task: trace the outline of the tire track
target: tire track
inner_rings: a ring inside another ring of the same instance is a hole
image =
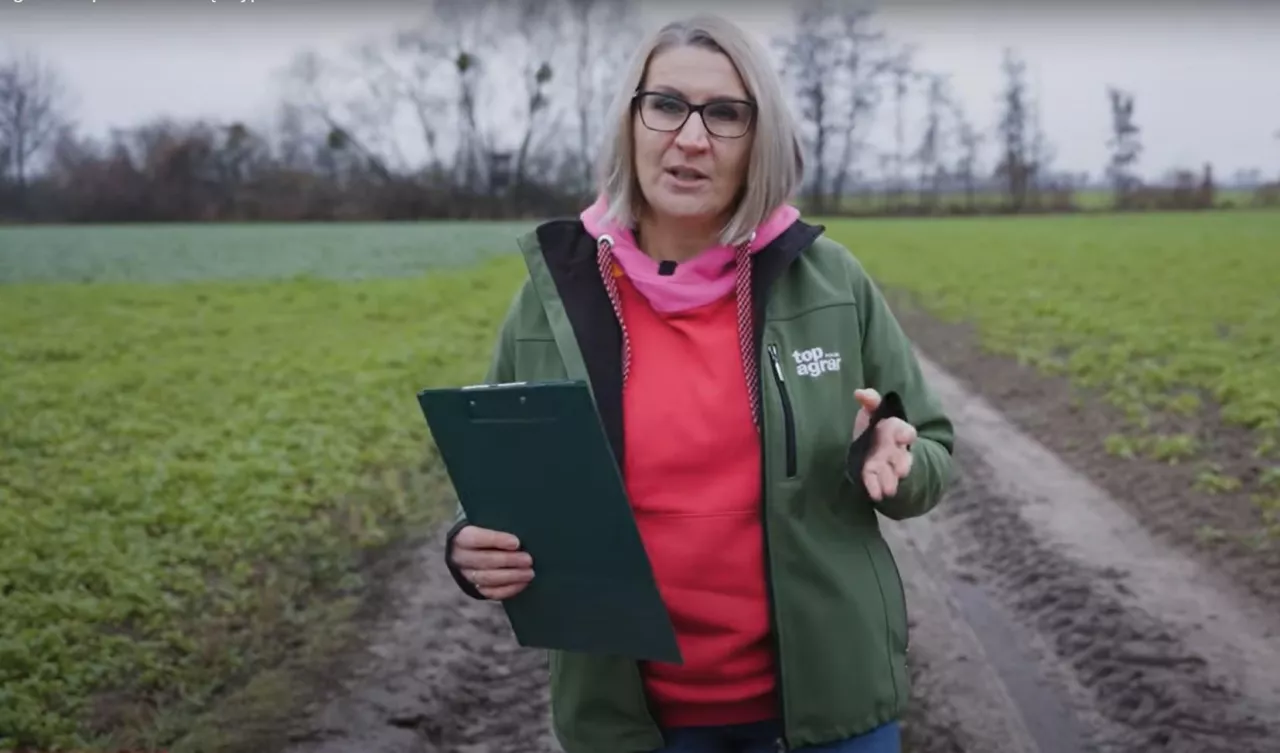
[[[350,669],[329,701],[293,729],[285,753],[563,753],[551,732],[545,652],[519,647],[499,605],[470,600],[458,591],[442,565],[441,535],[403,555],[385,597],[383,614],[368,628],[368,646],[344,662]],[[1008,706],[989,674],[980,678],[981,664],[971,663],[980,652],[972,638],[958,639],[957,617],[941,606],[936,593],[927,593],[918,578],[907,585],[913,604],[913,619],[933,626],[922,631],[951,636],[935,642],[941,650],[913,646],[913,705],[903,725],[907,753],[965,753],[996,750],[995,745],[1021,733],[992,710]],[[976,682],[986,695],[974,691]]]
[[[984,594],[1003,605],[1036,632],[1050,652],[1041,661],[1064,665],[1058,670],[1041,669],[1041,674],[1070,684],[1067,692],[1077,696],[1083,691],[1093,711],[1110,724],[1093,726],[1092,744],[1104,752],[1166,751],[1170,753],[1275,753],[1275,734],[1228,677],[1216,671],[1209,661],[1191,651],[1172,628],[1118,596],[1124,592],[1116,571],[1081,566],[1042,546],[1035,531],[1016,513],[1017,503],[990,493],[981,481],[986,469],[964,452],[966,471],[960,478],[948,512],[955,524],[963,526],[974,546],[958,561],[967,568],[965,578]]]
[[[442,564],[442,536],[436,536],[410,553],[391,586],[385,613],[370,630],[368,647],[348,661],[353,671],[330,702],[296,731],[288,753],[560,753],[550,730],[545,653],[521,648],[515,641],[500,605],[474,601],[460,593]]]
[[[1041,651],[1036,666],[1020,667],[1070,700],[1059,712],[1075,717],[1076,725],[1092,731],[1090,744],[1098,750],[1118,752],[1273,753],[1280,738],[1280,644],[1274,640],[1274,623],[1212,574],[1159,546],[1111,500],[923,358],[927,373],[969,441],[958,450],[959,476],[946,502],[934,514],[902,526],[917,547],[940,550],[958,598],[991,602]],[[1022,697],[1024,718],[1036,714]]]

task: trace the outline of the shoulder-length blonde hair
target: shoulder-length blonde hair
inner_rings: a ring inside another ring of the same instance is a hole
[[[739,73],[749,96],[758,106],[747,173],[731,218],[721,231],[720,242],[734,246],[749,239],[753,230],[780,205],[791,199],[803,180],[804,162],[796,121],[788,106],[781,82],[766,49],[738,26],[721,17],[705,14],[665,25],[647,38],[634,53],[611,108],[599,161],[600,190],[608,202],[608,219],[631,228],[646,206],[635,175],[633,144],[633,96],[642,84],[652,57],[667,48],[690,45],[725,54]]]

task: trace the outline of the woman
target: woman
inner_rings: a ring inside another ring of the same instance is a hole
[[[786,205],[803,177],[797,131],[767,53],[734,25],[718,18],[700,17],[661,29],[634,57],[604,145],[601,198],[574,220],[547,222],[520,242],[530,273],[504,320],[488,381],[589,379],[686,661],[680,666],[552,651],[551,690],[555,731],[566,753],[717,753],[786,750],[898,751],[898,719],[908,700],[906,605],[900,579],[876,515],[898,520],[923,514],[939,502],[950,470],[953,428],[922,377],[908,341],[857,259]],[[469,526],[461,514],[448,536],[447,565],[471,597],[504,600],[526,588],[537,568],[512,535]]]

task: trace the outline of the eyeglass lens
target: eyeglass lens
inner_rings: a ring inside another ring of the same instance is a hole
[[[677,97],[661,94],[647,93],[640,96],[640,114],[645,126],[658,131],[675,131],[683,127],[691,111],[690,104]],[[745,133],[751,122],[751,106],[742,102],[714,102],[706,105],[700,112],[708,132],[721,137],[739,137]]]

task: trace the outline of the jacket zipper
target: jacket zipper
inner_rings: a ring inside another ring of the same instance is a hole
[[[909,654],[911,642],[910,617],[910,610],[908,606],[905,591],[904,579],[900,568],[891,548],[885,542],[884,546],[888,555],[891,568],[896,579],[899,592],[903,606],[904,632],[905,636],[904,643],[904,652]]]
[[[776,593],[769,539],[768,510],[762,499],[761,512],[766,568],[766,591],[772,632],[775,661],[775,676],[779,710],[780,736],[775,742],[775,750],[779,753],[785,753],[790,749],[787,740],[787,718],[784,692],[782,645],[777,614]],[[786,392],[775,344],[769,344],[768,351],[783,402],[787,443],[788,475],[794,475],[794,424],[789,397]],[[769,476],[766,450],[765,462],[761,464],[763,479],[762,489],[767,493]],[[765,412],[762,407],[760,416],[762,438],[765,433]]]
[[[773,368],[774,377],[780,393],[784,418],[786,457],[786,470],[787,478],[794,478],[797,472],[797,466],[796,429],[794,419],[793,409],[778,355],[778,349],[776,344],[770,343],[767,348]]]
[[[890,555],[897,578],[899,590],[903,606],[904,616],[904,653],[909,653],[911,646],[910,609],[907,603],[904,582],[901,569],[893,555],[891,550]]]

